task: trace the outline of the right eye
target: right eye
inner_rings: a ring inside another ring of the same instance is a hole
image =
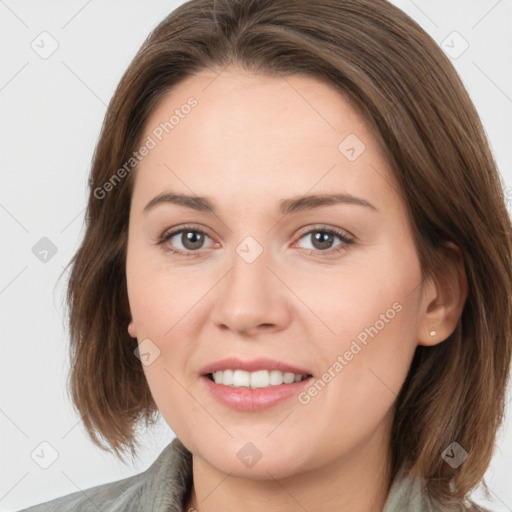
[[[165,233],[158,239],[158,244],[162,244],[164,249],[176,254],[186,256],[197,256],[201,255],[200,251],[205,241],[205,237],[212,239],[203,231],[195,227],[185,227]],[[182,248],[176,248],[176,244],[181,244]],[[174,243],[172,239],[176,239]]]

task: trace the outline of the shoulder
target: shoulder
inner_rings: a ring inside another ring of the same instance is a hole
[[[425,488],[424,481],[412,477],[401,471],[396,477],[392,484],[383,512],[463,512],[492,512],[492,511],[482,507],[470,500],[465,503],[436,505],[428,495]]]
[[[191,486],[191,454],[176,437],[162,452],[159,456],[146,471],[124,479],[109,483],[103,484],[60,497],[19,511],[20,512],[61,512],[73,510],[75,512],[127,512],[145,510],[181,510],[181,506]]]
[[[83,491],[80,491],[22,510],[32,512],[60,512],[72,510],[79,512],[93,511],[97,512],[99,510],[113,512],[118,510],[122,511],[136,510],[136,506],[139,501],[145,482],[145,472],[137,475],[121,480],[96,486]]]

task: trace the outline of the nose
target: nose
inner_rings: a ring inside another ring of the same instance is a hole
[[[279,273],[272,263],[269,253],[265,250],[254,261],[246,260],[236,252],[231,260],[232,266],[226,277],[219,283],[214,307],[212,311],[212,319],[220,329],[233,331],[237,334],[252,337],[262,333],[276,332],[287,327],[291,320],[290,297],[291,293],[279,277]]]

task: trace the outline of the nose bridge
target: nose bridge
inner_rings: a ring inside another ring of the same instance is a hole
[[[239,288],[243,291],[245,287],[252,294],[268,291],[268,280],[270,272],[267,266],[271,265],[272,255],[270,251],[270,245],[267,240],[259,241],[252,236],[247,236],[236,247],[232,260],[231,285],[234,289]],[[256,285],[256,289],[252,288]]]
[[[221,286],[214,316],[216,323],[237,331],[250,331],[261,326],[280,328],[289,321],[287,299],[283,285],[268,267],[272,267],[272,256],[269,243],[259,242],[255,237],[247,236],[237,245],[230,261],[230,271]]]

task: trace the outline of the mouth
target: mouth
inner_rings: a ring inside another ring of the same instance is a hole
[[[312,373],[308,370],[277,360],[266,358],[260,358],[249,360],[243,360],[233,356],[212,363],[204,367],[200,372],[201,376],[218,385],[235,388],[263,389],[290,385],[304,381],[312,377]]]
[[[216,384],[234,388],[265,389],[277,386],[288,385],[304,381],[313,377],[308,373],[301,373],[287,372],[279,370],[266,370],[248,371],[240,369],[224,369],[202,375]]]
[[[206,392],[225,407],[244,412],[256,412],[271,408],[292,398],[309,386],[313,377],[309,370],[280,361],[267,358],[243,360],[233,356],[212,363],[202,368],[199,373]]]

